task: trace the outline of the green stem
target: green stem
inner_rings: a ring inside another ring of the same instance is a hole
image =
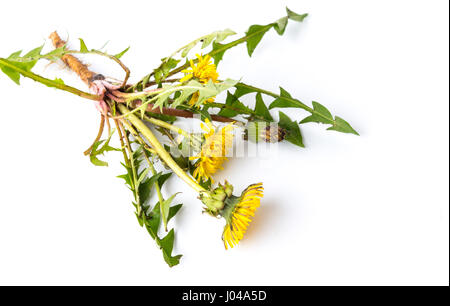
[[[359,135],[357,131],[356,131],[346,122],[342,119],[339,121],[337,116],[333,118],[332,114],[327,115],[327,113],[321,112],[308,106],[300,101],[291,97],[287,95],[282,96],[278,94],[259,88],[249,85],[241,83],[236,84],[236,88],[245,88],[249,90],[249,92],[256,92],[264,94],[273,97],[277,99],[279,98],[292,103],[293,107],[297,107],[305,110],[318,117],[323,118],[321,122],[328,123],[326,124],[331,124],[333,129],[343,132],[347,133],[351,133],[357,135]]]
[[[127,155],[124,142],[124,137],[122,133],[123,127],[119,121],[118,120],[114,120],[116,127],[118,131],[119,138],[121,145],[121,150],[123,154],[125,165],[126,163],[126,166],[131,168],[131,164]]]
[[[140,200],[138,189],[138,186],[135,185],[138,180],[135,166],[133,153],[128,137],[125,132],[124,138],[125,138],[126,147],[128,151],[129,156],[130,156],[129,160],[130,160],[133,177],[133,188],[135,193],[135,197],[137,210],[137,214],[140,218],[142,210]]]
[[[273,27],[273,24],[268,24],[260,29],[260,30],[253,32],[252,34],[241,37],[241,38],[224,45],[219,49],[214,50],[209,53],[210,56],[223,52],[235,46],[245,42],[249,39],[262,33],[264,33],[268,30]]]
[[[278,94],[259,88],[246,84],[242,83],[238,83],[237,85],[236,83],[236,87],[243,87],[249,89],[254,92],[257,92],[271,96],[275,98],[282,98],[285,100],[292,102],[292,103],[297,105],[298,107],[308,111],[309,112],[314,113],[318,115],[320,115],[321,114],[315,112],[312,108],[301,102],[299,100],[288,97],[282,97]]]
[[[241,113],[250,115],[254,115],[256,114],[255,112],[250,110],[240,109],[227,105],[223,103],[213,102],[208,102],[207,106],[213,108],[227,109]]]
[[[160,207],[162,207],[162,204],[164,201],[158,181],[157,180],[154,184],[155,186],[160,204]],[[155,175],[157,174],[152,162],[151,163],[147,155],[144,150],[144,155],[150,168],[153,175]]]
[[[98,101],[100,98],[100,96],[87,93],[70,86],[56,82],[36,74],[30,71],[26,71],[12,64],[7,60],[0,58],[0,65],[7,67],[16,71],[25,77],[32,79],[40,83],[50,87],[54,87],[58,89],[66,91],[87,99]]]
[[[156,180],[154,184],[156,190],[160,205],[160,211],[162,217],[163,215],[163,207],[164,199],[162,195],[160,186],[159,185],[158,180]],[[151,163],[145,151],[144,149],[144,155],[147,162],[153,175],[156,175],[157,173],[154,167],[152,161]],[[167,228],[167,223],[165,218],[164,220],[164,224],[166,232],[168,231]]]
[[[197,85],[178,85],[180,86],[175,86],[167,88],[158,89],[158,91],[154,91],[146,93],[140,93],[134,94],[136,93],[124,94],[120,97],[125,97],[127,103],[131,102],[138,99],[142,99],[149,96],[153,96],[152,98],[142,103],[136,108],[129,112],[134,113],[140,111],[145,108],[153,102],[158,100],[162,95],[167,96],[175,92],[180,91],[187,89],[192,89],[200,91],[205,88]],[[163,105],[153,105],[153,108],[160,107],[161,110]],[[116,117],[116,119],[119,119],[125,115],[121,115],[123,116]]]
[[[260,29],[260,30],[253,32],[252,34],[241,37],[241,38],[224,45],[220,48],[212,51],[207,54],[211,56],[212,57],[215,55],[225,51],[235,46],[245,42],[249,39],[260,34],[265,32],[272,27],[273,27],[273,24],[268,24]],[[185,69],[189,67],[190,63],[187,63],[182,66],[170,72],[167,76],[168,77],[180,72]],[[194,63],[198,62],[197,58],[196,60],[195,58]]]
[[[149,148],[145,142],[138,134],[134,129],[132,126],[127,125],[127,127],[139,143],[144,147],[143,154],[146,161],[153,175],[156,175],[157,173],[153,165],[153,161],[151,162],[146,152],[146,150],[150,151],[153,154],[158,154]],[[161,192],[161,189],[157,180],[156,180],[154,184],[158,197],[160,204],[161,214],[162,216],[162,210],[164,199]],[[166,228],[166,232],[167,230],[167,224],[165,224]]]
[[[185,173],[173,159],[170,154],[166,151],[150,129],[136,116],[130,112],[126,106],[119,104],[119,108],[121,112],[132,124],[149,142],[152,147],[163,161],[184,181],[195,190],[200,193],[208,191],[201,186],[191,177]]]
[[[178,127],[161,120],[144,115],[144,120],[145,120],[155,125],[165,128],[183,136],[187,138],[190,138],[191,136],[189,133],[182,129]]]
[[[96,50],[91,50],[83,53],[89,53],[90,53],[99,55],[104,56],[114,61],[124,70],[125,74],[124,80],[123,81],[121,87],[124,87],[126,84],[128,80],[130,75],[130,71],[127,66],[126,66],[116,57],[100,51]],[[76,51],[72,53],[82,53],[84,52],[78,52]]]
[[[125,120],[122,120],[123,123],[134,138],[148,151],[153,154],[158,154],[153,149],[148,146],[139,134],[133,127],[132,125]]]
[[[228,109],[236,112],[239,114],[245,114],[250,115],[258,119],[263,120],[267,120],[262,116],[258,115],[255,111],[253,111],[250,109],[247,110],[238,108],[232,107],[223,103],[212,102],[208,102],[208,104],[207,105],[213,108]]]
[[[259,29],[261,30],[256,31],[249,35],[246,35],[242,37],[227,44],[225,44],[218,49],[212,51],[207,54],[211,56],[211,57],[217,54],[225,51],[235,46],[245,42],[249,39],[260,34],[265,32],[272,27],[273,27],[273,24],[269,24]],[[171,71],[166,77],[169,77],[176,74],[189,67],[191,65],[188,63],[185,64]],[[144,80],[149,78],[154,75],[154,72],[152,72],[136,84],[136,86],[141,84],[146,88],[146,84],[142,84]],[[194,62],[197,63],[199,59],[194,59]]]

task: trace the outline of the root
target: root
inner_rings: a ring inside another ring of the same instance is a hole
[[[90,155],[91,152],[95,143],[100,140],[101,137],[103,133],[105,121],[105,116],[101,115],[101,118],[99,130],[97,135],[94,141],[90,147],[85,151],[84,150],[84,155]],[[108,122],[108,127],[109,125],[109,120]]]
[[[74,56],[69,54],[64,54],[61,58],[64,63],[73,71],[89,86],[96,74],[88,69],[88,66],[84,64]],[[62,40],[59,36],[56,31],[51,33],[49,37],[52,41],[55,48],[59,48],[65,46],[66,42]]]

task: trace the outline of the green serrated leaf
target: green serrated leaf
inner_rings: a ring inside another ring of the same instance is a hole
[[[333,116],[332,115],[327,108],[320,104],[320,103],[313,101],[312,103],[315,112],[313,113],[309,116],[303,119],[300,123],[301,124],[312,122],[330,124],[334,124]]]
[[[315,111],[321,114],[325,117],[332,117],[332,115],[331,113],[326,107],[315,101],[313,101],[312,103]]]
[[[158,69],[154,71],[154,75],[155,81],[156,83],[160,83],[163,79],[163,74],[162,70]]]
[[[199,90],[196,88],[187,88],[185,89],[176,93],[176,97],[172,104],[172,107],[175,108],[182,104],[184,102],[193,94]]]
[[[286,11],[289,19],[299,22],[303,22],[303,20],[309,15],[307,14],[298,14],[292,11],[288,8],[286,6]]]
[[[171,58],[163,65],[163,69],[165,76],[171,69],[175,68],[180,61],[175,59]]]
[[[147,203],[150,198],[151,192],[152,189],[155,183],[159,178],[161,174],[162,173],[158,173],[149,178],[145,179],[139,186],[138,189],[138,193],[140,201],[143,207],[148,207]]]
[[[210,36],[206,36],[202,41],[202,44],[201,49],[203,49],[210,45],[213,41],[215,37],[216,36],[208,35]]]
[[[278,108],[298,107],[301,102],[295,99],[293,99],[291,95],[285,90],[281,87],[280,88],[280,94],[278,98],[277,98],[270,104],[269,109]]]
[[[247,32],[245,36],[241,38],[224,45],[218,43],[217,39],[213,44],[213,50],[209,53],[214,59],[216,66],[222,59],[225,52],[226,51],[242,43],[246,42],[249,56],[251,56],[264,35],[268,31],[273,27],[279,35],[283,34],[286,28],[289,19],[296,21],[302,21],[308,14],[300,15],[291,11],[287,8],[287,16],[283,17],[279,19],[275,22],[264,26],[262,25],[251,25]]]
[[[234,94],[231,94],[228,90],[225,105],[227,107],[223,107],[219,112],[218,115],[231,118],[236,116],[239,114],[248,114],[252,112],[250,109],[241,102],[238,99]]]
[[[293,12],[286,8],[288,16],[279,19],[274,23],[269,24],[264,26],[262,25],[254,25],[250,26],[250,27],[246,33],[247,39],[247,50],[250,57],[253,53],[257,45],[258,45],[262,38],[268,30],[273,27],[280,36],[284,33],[289,19],[301,22],[305,17],[306,19],[307,14],[301,15]]]
[[[140,217],[136,212],[135,215],[137,218],[138,222],[141,227],[143,227],[144,223],[144,221],[142,217]]]
[[[236,34],[235,32],[229,29],[225,29],[227,30],[220,31],[216,31],[195,40],[183,47],[178,50],[173,54],[172,53],[171,57],[181,51],[181,55],[183,58],[187,56],[190,50],[195,47],[198,43],[202,42],[201,49],[203,49],[207,47],[213,42],[219,43],[220,42],[226,39],[228,36]]]
[[[38,47],[33,49],[23,56],[24,59],[29,58],[30,60],[34,59],[40,55],[44,45],[42,45]]]
[[[203,85],[197,82],[200,87],[198,91],[199,94],[195,106],[199,107],[208,99],[216,96],[220,91],[218,91],[215,85],[211,79],[204,85]],[[196,82],[197,81],[190,81],[192,82]]]
[[[279,126],[286,130],[287,134],[285,138],[288,141],[298,146],[303,147],[304,147],[302,135],[300,131],[300,129],[297,123],[297,122],[291,120],[287,115],[280,111],[279,114]]]
[[[156,83],[159,83],[166,78],[169,73],[172,69],[176,67],[179,62],[180,61],[172,58],[166,59],[168,58],[164,58],[163,60],[162,58],[162,64],[158,68],[154,70],[154,76]]]
[[[173,250],[174,238],[174,231],[172,228],[171,230],[160,242],[161,247],[163,251],[163,255],[166,262],[170,267],[172,267],[180,263],[179,262],[179,261],[182,256],[182,255],[171,256],[170,254],[171,254]]]
[[[167,115],[163,114],[159,114],[150,112],[148,113],[146,113],[146,115],[165,121],[171,124],[173,124],[178,118],[175,116]]]
[[[120,59],[125,53],[129,51],[130,47],[128,47],[119,53],[113,56],[116,57],[114,58]]]
[[[167,227],[169,212],[170,206],[172,202],[176,196],[180,192],[177,192],[167,199],[163,201],[160,205],[161,214],[165,230],[167,231]]]
[[[289,18],[287,16],[282,18],[281,18],[275,22],[274,28],[279,35],[283,35],[285,31],[288,21]]]
[[[153,208],[151,212],[149,213],[147,219],[146,217],[145,223],[147,230],[152,238],[156,240],[157,238],[158,240],[158,231],[161,219],[159,203],[159,201]]]
[[[0,68],[2,71],[4,73],[15,83],[18,85],[20,85],[20,73],[13,69],[0,64]]]
[[[22,62],[17,63],[16,65],[26,71],[31,71],[31,70],[35,65],[40,58],[40,54],[42,50],[44,45],[41,46],[36,48],[30,51],[22,57],[21,58]]]
[[[174,231],[173,229],[162,239],[159,238],[157,234],[161,219],[160,211],[159,202],[158,202],[145,220],[145,224],[146,228],[150,235],[156,242],[161,249],[162,250],[164,259],[169,266],[171,267],[178,264],[180,259],[182,255],[171,256],[173,249],[174,239]],[[181,207],[181,205],[177,205],[170,209],[169,216],[172,215],[171,218]]]
[[[251,25],[246,33],[247,38],[248,36],[247,43],[247,50],[250,57],[251,57],[255,49],[265,34],[272,26],[272,24],[270,25],[264,25],[266,26],[260,25]]]
[[[217,95],[221,92],[226,90],[235,85],[237,81],[231,79],[227,79],[223,81],[218,83],[214,83],[211,79],[207,84],[203,84],[195,80],[190,80],[188,83],[180,85],[164,85],[164,90],[160,92],[157,96],[151,99],[155,100],[153,108],[162,108],[166,103],[173,93],[176,97],[173,105],[166,105],[172,107],[178,106],[190,96],[194,93],[198,93],[198,98],[195,105],[196,106],[200,107],[204,102],[206,100]],[[145,102],[139,107],[145,108],[145,110],[147,106]],[[178,94],[174,94],[177,92],[181,92]]]
[[[216,40],[214,40],[218,43],[222,42],[224,40],[228,37],[236,34],[237,33],[230,29],[226,29],[223,31],[219,31],[216,36]]]
[[[190,139],[186,138],[183,138],[182,142],[179,146],[179,147],[175,146],[171,146],[165,145],[164,146],[166,150],[171,156],[173,160],[177,163],[179,167],[186,171],[187,170],[189,169],[190,165],[189,158],[187,155],[189,154],[190,144]],[[186,155],[183,155],[181,150],[180,147],[184,150]]]
[[[218,115],[226,117],[230,117],[230,118],[235,116],[239,114],[238,113],[234,108],[238,105],[236,104],[241,103],[237,98],[236,96],[232,94],[228,91],[225,105],[229,107],[228,108],[226,107],[222,108],[219,112]]]
[[[108,166],[108,163],[104,161],[100,160],[95,156],[91,155],[90,158],[91,163],[97,166]]]
[[[161,188],[168,179],[172,176],[173,172],[168,172],[164,174],[161,173],[161,174],[158,179],[158,183],[160,187]]]
[[[259,92],[256,96],[255,113],[259,116],[270,122],[273,121],[273,118],[270,113],[262,98],[261,92],[260,94]]]
[[[97,156],[102,155],[106,152],[113,151],[121,151],[121,149],[112,147],[109,144],[109,143],[114,132],[114,130],[112,130],[110,134],[106,140],[100,140],[95,142],[89,155],[91,163],[97,166],[108,166],[108,163],[103,161],[99,160]],[[102,145],[101,147],[99,146]]]
[[[138,180],[136,185],[139,186],[140,183],[144,181],[144,180],[147,176],[149,171],[150,171],[150,168],[146,168],[139,176]]]
[[[52,81],[56,84],[58,84],[65,85],[64,81],[60,78],[56,78]],[[45,84],[46,86],[54,88],[58,88],[57,87],[51,84]]]
[[[132,189],[131,185],[132,187],[132,185],[130,176],[128,174],[125,174],[117,176],[117,178],[121,178],[125,180],[125,183],[129,189]]]
[[[12,60],[14,60],[20,58],[21,52],[22,54],[22,50],[21,50],[14,52],[7,57],[7,59]]]
[[[243,84],[239,83],[235,85],[236,91],[234,92],[234,96],[238,98],[245,95],[251,93],[256,91],[252,88],[247,86],[243,86]]]
[[[226,50],[226,49],[223,48],[224,44],[219,43],[215,41],[213,43],[213,47],[211,52],[211,56],[214,60],[214,64],[217,66],[220,61],[221,61]]]
[[[235,86],[238,82],[239,81],[232,79],[228,78],[223,81],[215,84],[214,84],[219,94],[221,92],[227,90],[230,88]]]
[[[332,130],[340,131],[348,133],[358,134],[346,121],[341,118],[339,119],[334,119],[330,112],[322,105],[317,102],[313,102],[313,108],[310,107],[298,100],[293,98],[287,91],[280,87],[280,94],[278,95],[262,89],[242,83],[238,83],[235,87],[237,88],[235,95],[243,95],[254,92],[265,94],[275,98],[275,100],[269,105],[269,110],[277,107],[280,108],[289,108],[291,107],[304,109],[312,114],[299,123],[314,122],[318,122],[330,124],[332,125]]]
[[[200,185],[207,190],[210,190],[212,185],[212,182],[211,178],[207,178],[209,179],[206,181],[201,180],[199,183],[198,181],[199,185]]]
[[[193,108],[189,110],[195,113],[200,115],[200,120],[205,121],[207,119],[212,122],[211,115],[207,110],[198,108]]]
[[[83,39],[81,38],[79,38],[80,44],[80,52],[83,53],[88,53],[89,51]]]
[[[182,58],[186,57],[190,50],[195,47],[196,43],[197,42],[193,42],[189,44],[183,49],[181,56],[184,57]]]
[[[33,49],[23,56],[21,56],[22,51],[17,51],[11,54],[8,58],[3,60],[16,67],[22,70],[29,72],[35,65],[40,57],[40,53],[44,45]],[[14,69],[10,67],[3,66],[0,62],[0,69],[14,82],[18,85],[20,85],[20,73]]]
[[[42,56],[42,57],[46,58],[51,61],[54,61],[59,59],[68,52],[65,44],[64,46],[57,48],[53,50]]]
[[[200,86],[199,91],[198,89],[199,95],[199,96],[195,106],[200,106],[208,99],[214,97],[220,93],[234,86],[238,81],[230,79],[227,79],[219,83],[214,83],[210,79],[207,84],[202,84],[195,81],[194,80],[189,83],[196,82],[198,87],[199,86]]]
[[[171,206],[169,210],[169,215],[168,213],[167,221],[170,221],[177,213],[181,208],[182,206],[182,204],[176,204],[178,205]]]
[[[303,119],[300,123],[301,124],[312,122],[328,124],[332,125],[326,130],[333,130],[345,133],[349,133],[359,135],[351,126],[350,124],[343,119],[337,116],[333,117],[330,111],[324,106],[317,102],[314,101],[312,102],[314,111],[311,115]]]
[[[349,133],[357,135],[359,135],[357,131],[352,128],[350,124],[343,119],[337,116],[335,116],[335,123],[330,127],[326,130],[333,130],[345,133]]]

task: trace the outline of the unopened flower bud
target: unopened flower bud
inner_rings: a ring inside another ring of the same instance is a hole
[[[282,128],[275,123],[270,123],[261,121],[259,122],[250,122],[247,127],[244,137],[245,140],[249,140],[255,142],[263,141],[272,143],[279,142],[285,139],[286,134],[286,130]]]

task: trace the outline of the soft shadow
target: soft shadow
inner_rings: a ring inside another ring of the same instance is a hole
[[[262,236],[275,224],[271,224],[275,221],[272,220],[277,220],[277,216],[281,207],[276,205],[276,201],[272,199],[265,199],[261,204],[261,205],[256,212],[252,222],[250,223],[246,233],[245,234],[245,240],[257,239],[258,236]]]

